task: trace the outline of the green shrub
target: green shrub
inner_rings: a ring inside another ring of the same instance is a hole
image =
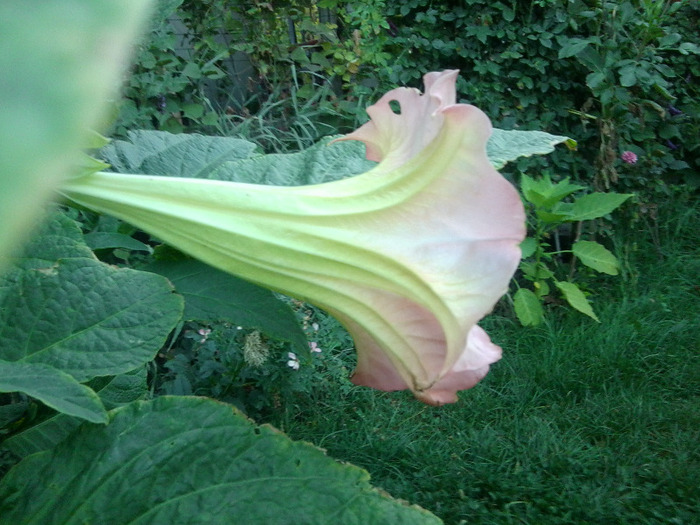
[[[425,0],[414,0],[390,7],[386,12],[394,27],[400,24],[389,48],[394,56],[393,71],[381,83],[415,83],[424,71],[456,66],[464,71],[461,92],[471,102],[484,109],[499,128],[541,129],[574,137],[579,142],[579,156],[556,154],[548,159],[522,160],[518,169],[535,171],[550,162],[559,177],[569,177],[605,188],[617,185],[626,190],[651,192],[682,181],[690,182],[697,165],[697,89],[691,82],[698,73],[697,58],[698,46],[692,43],[699,13],[697,4],[641,1],[609,2],[578,0],[567,2],[487,2],[480,0],[436,3]],[[632,169],[619,158],[628,149],[637,154],[646,170]]]
[[[134,65],[128,80],[124,85],[122,98],[111,135],[122,136],[130,129],[158,129],[174,132],[181,132],[187,128],[213,126],[217,121],[217,116],[203,91],[204,79],[216,80],[224,77],[224,73],[216,64],[216,60],[204,61],[198,54],[188,58],[181,52],[178,32],[170,21],[183,0],[160,0],[151,22],[151,30],[148,37],[138,46]]]
[[[459,90],[463,98],[485,110],[497,127],[508,129],[539,129],[576,138],[580,153],[557,152],[549,158],[520,159],[511,174],[549,169],[557,179],[568,177],[604,189],[612,188],[654,195],[682,182],[697,185],[699,113],[697,79],[699,71],[695,32],[700,16],[700,6],[693,2],[637,0],[610,2],[591,0],[512,2],[410,0],[402,3],[376,0],[359,4],[332,0],[296,0],[291,2],[231,3],[220,0],[192,1],[162,0],[149,44],[145,43],[126,89],[118,129],[153,128],[174,131],[203,131],[241,134],[256,128],[254,139],[272,151],[306,146],[335,127],[343,132],[364,118],[362,108],[375,87],[382,91],[400,84],[418,85],[424,73],[447,68],[462,69]],[[185,59],[178,53],[174,26],[166,22],[177,7],[177,18],[185,27],[192,42],[191,56]],[[228,61],[233,55],[247,57],[249,70],[233,72]],[[640,159],[636,166],[627,165],[620,157],[629,150]],[[317,130],[308,123],[321,122]]]

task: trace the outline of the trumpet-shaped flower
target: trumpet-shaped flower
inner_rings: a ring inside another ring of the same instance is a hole
[[[345,325],[354,339],[359,354],[353,382],[384,390],[410,389],[420,399],[433,405],[457,401],[456,392],[476,385],[502,353],[477,324],[505,291],[520,259],[519,244],[525,236],[524,211],[517,191],[490,165],[485,148],[492,129],[488,118],[474,106],[456,103],[455,85],[457,70],[425,75],[425,93],[406,88],[393,89],[367,110],[372,120],[340,140],[360,140],[366,144],[367,157],[380,163],[362,175],[323,184],[292,187],[277,187],[208,180],[98,173],[69,181],[61,191],[73,201],[131,222],[176,247],[216,267],[325,308]]]

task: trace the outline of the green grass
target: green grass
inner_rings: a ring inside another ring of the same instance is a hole
[[[676,205],[660,223],[660,241],[655,247],[645,230],[630,232],[618,243],[628,248],[625,256],[632,275],[624,282],[610,277],[608,289],[594,297],[601,324],[562,309],[551,316],[547,325],[532,329],[520,328],[512,318],[493,315],[483,323],[495,341],[504,347],[504,356],[479,386],[463,393],[458,404],[437,408],[423,406],[405,392],[383,393],[355,387],[337,379],[337,362],[328,367],[334,381],[321,379],[309,397],[298,399],[277,422],[291,437],[310,441],[326,449],[331,456],[369,470],[375,485],[398,497],[429,509],[450,524],[569,523],[696,524],[700,510],[700,247],[698,208],[685,204]],[[350,362],[345,348],[333,350],[331,360]],[[323,345],[333,346],[331,330],[324,340],[323,327],[318,337]]]

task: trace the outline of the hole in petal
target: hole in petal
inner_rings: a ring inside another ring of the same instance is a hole
[[[397,115],[401,115],[401,108],[400,103],[396,100],[390,100],[389,102],[389,106],[393,113]]]

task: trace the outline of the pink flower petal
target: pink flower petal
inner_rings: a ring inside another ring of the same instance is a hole
[[[519,244],[525,236],[525,213],[517,191],[491,166],[486,154],[486,143],[492,130],[489,119],[476,107],[456,103],[456,70],[425,75],[426,93],[406,88],[393,89],[368,110],[372,120],[343,139],[365,141],[368,157],[380,161],[375,168],[361,175],[325,184],[291,187],[276,187],[209,180],[100,173],[72,180],[61,190],[77,203],[114,215],[140,227],[168,243],[216,267],[325,308],[346,326],[355,340],[359,362],[353,378],[355,383],[385,390],[411,389],[419,399],[435,405],[455,401],[457,391],[472,387],[486,374],[489,365],[500,357],[500,350],[476,324],[505,292],[520,259]],[[392,111],[390,101],[400,104],[399,112]],[[289,366],[298,366],[298,361],[290,357]]]
[[[358,349],[358,366],[353,378],[355,383],[386,390],[411,388],[419,399],[432,404],[455,402],[457,391],[474,386],[488,371],[488,365],[500,358],[501,351],[476,324],[505,292],[520,259],[519,243],[525,235],[523,206],[515,189],[490,166],[485,148],[492,129],[488,118],[474,106],[455,104],[455,71],[425,75],[426,95],[405,87],[393,90],[368,110],[373,120],[344,139],[363,140],[367,145],[367,155],[392,169],[406,169],[410,166],[431,183],[398,210],[389,210],[382,224],[393,224],[391,245],[385,250],[417,273],[434,290],[446,312],[441,312],[406,297],[399,297],[380,291],[369,299],[378,311],[382,311],[386,322],[411,341],[412,352],[403,352],[400,357],[377,342],[376,331],[371,334],[344,318]],[[389,101],[398,101],[402,111],[398,115],[390,108]],[[377,225],[377,230],[387,230],[386,226]]]

